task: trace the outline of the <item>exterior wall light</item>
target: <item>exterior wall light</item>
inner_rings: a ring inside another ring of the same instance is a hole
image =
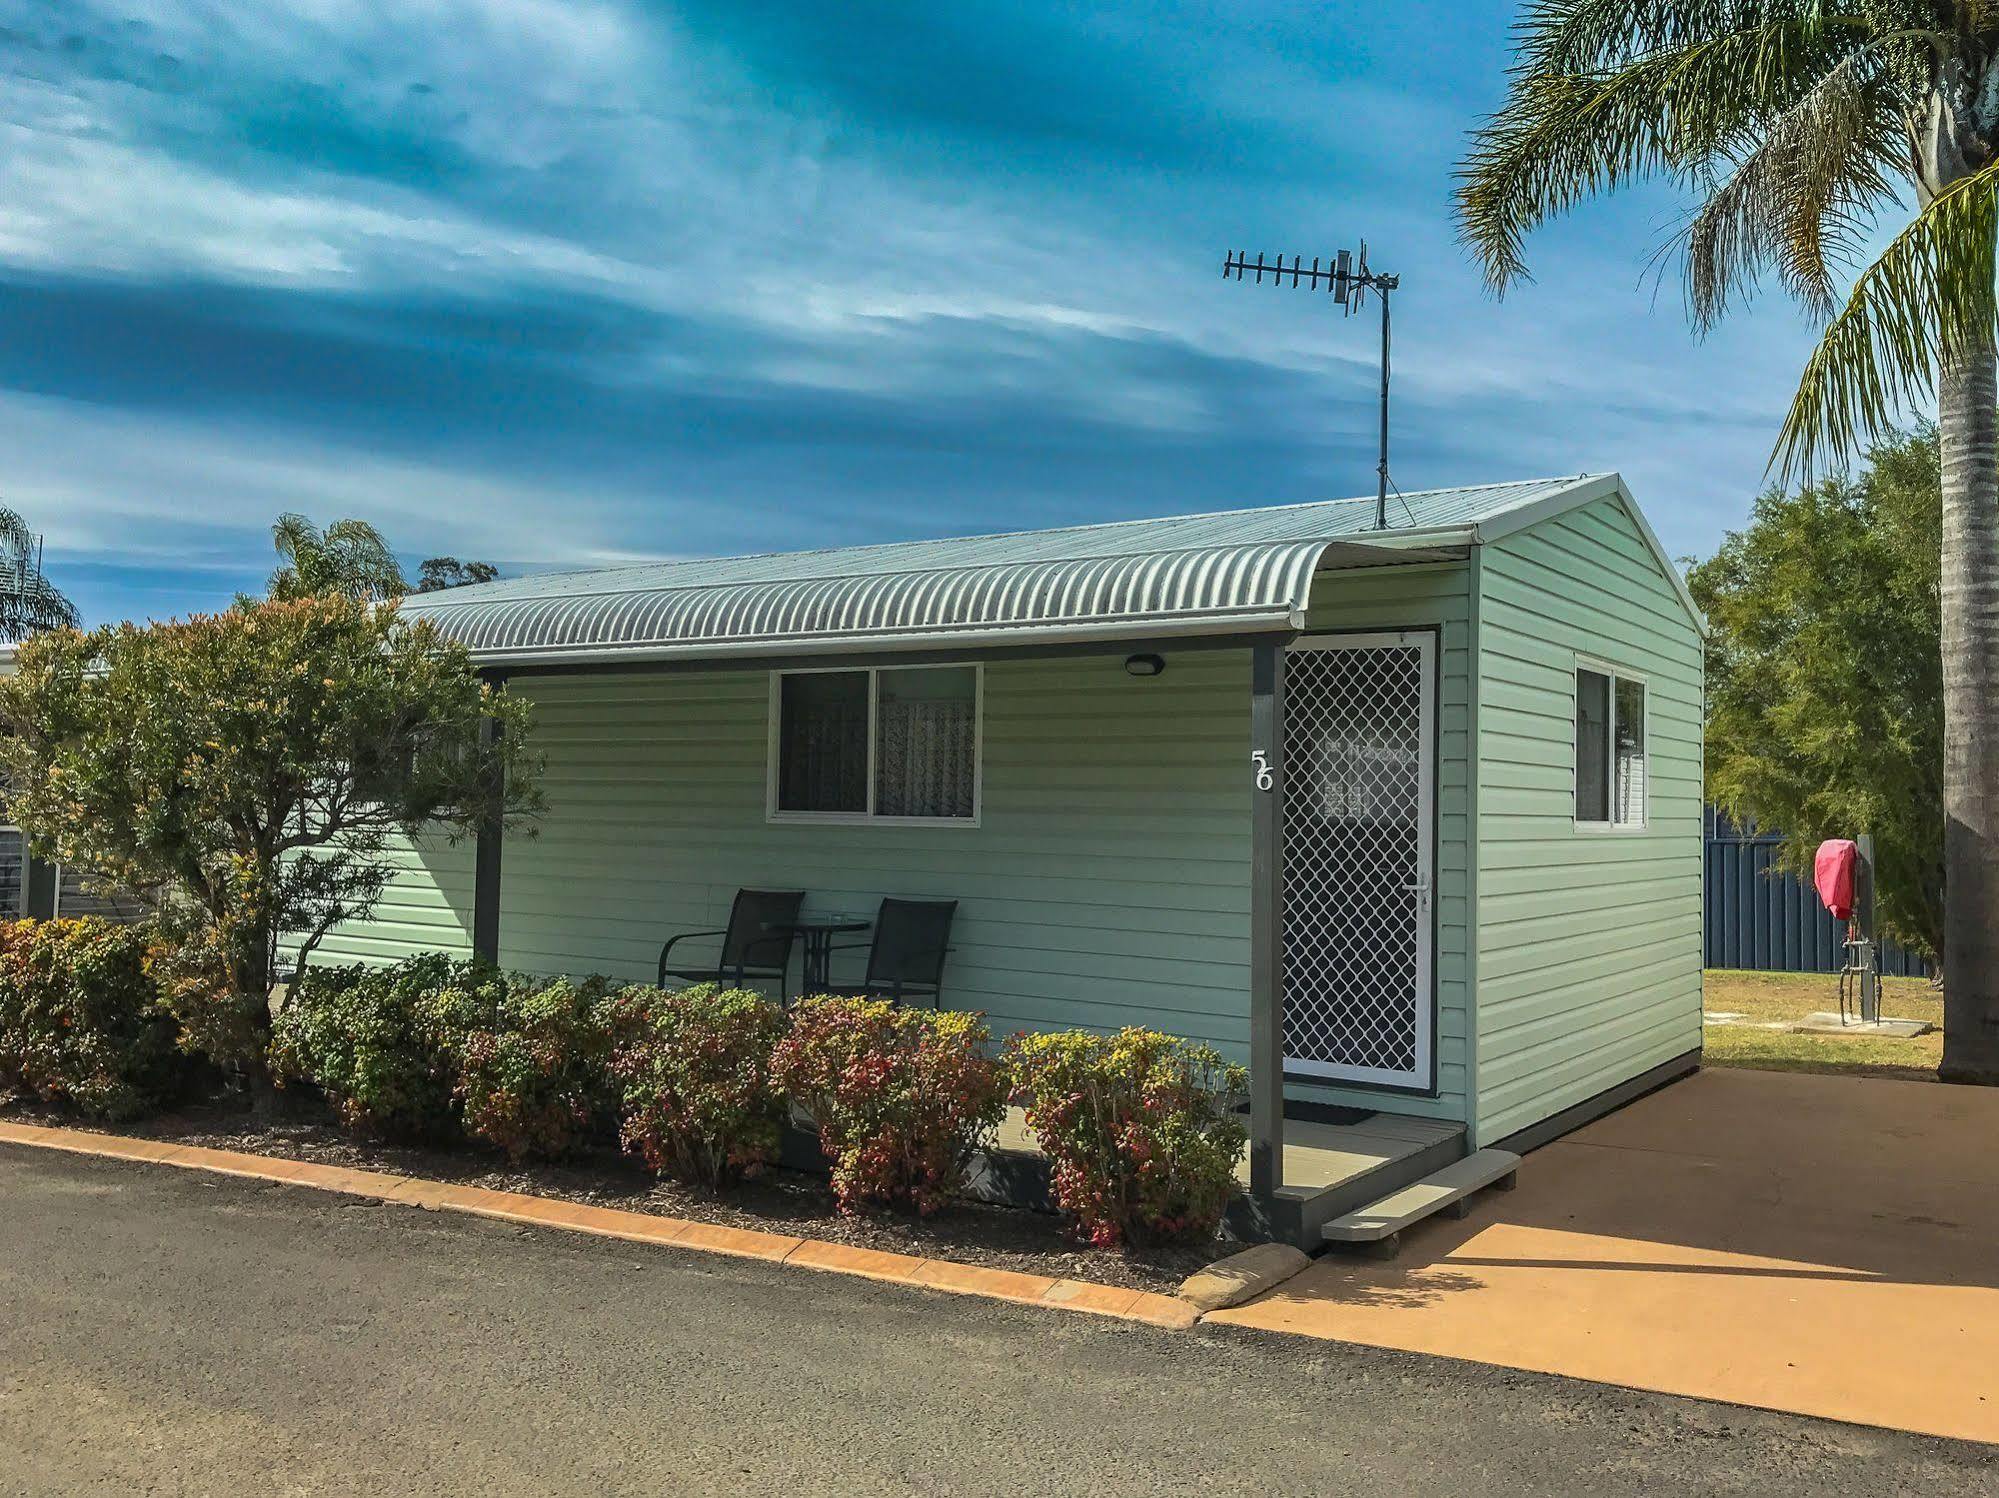
[[[1128,675],[1135,677],[1149,677],[1161,675],[1165,668],[1164,658],[1156,654],[1135,654],[1125,658],[1124,667]]]

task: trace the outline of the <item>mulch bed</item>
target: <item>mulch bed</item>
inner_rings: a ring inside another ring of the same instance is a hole
[[[295,1101],[286,1120],[267,1124],[253,1119],[246,1106],[223,1098],[127,1125],[90,1124],[59,1110],[0,1098],[0,1112],[19,1120],[383,1172],[821,1240],[974,1265],[1171,1293],[1186,1276],[1241,1247],[1219,1238],[1208,1245],[1122,1252],[1077,1244],[1054,1215],[960,1200],[927,1219],[906,1215],[842,1216],[823,1177],[775,1168],[721,1196],[710,1196],[653,1176],[620,1154],[605,1149],[562,1164],[515,1166],[475,1143],[455,1148],[392,1145],[359,1138],[339,1128],[322,1106]]]

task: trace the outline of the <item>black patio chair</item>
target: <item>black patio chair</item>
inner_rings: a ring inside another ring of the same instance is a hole
[[[928,999],[934,1008],[941,1007],[941,979],[956,901],[917,901],[889,898],[882,899],[873,929],[865,978],[859,985],[835,986],[831,991],[842,996],[886,998],[900,1005],[907,999]],[[858,950],[859,942],[832,950]]]
[[[662,988],[669,977],[695,982],[710,982],[740,987],[749,981],[777,981],[779,1002],[786,999],[786,980],[804,892],[741,889],[735,895],[727,927],[722,930],[681,933],[667,940],[660,953],[657,981]],[[720,953],[714,964],[672,966],[671,953],[679,942],[702,937],[722,937]]]

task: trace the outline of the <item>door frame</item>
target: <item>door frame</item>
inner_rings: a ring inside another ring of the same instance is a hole
[[[1439,766],[1441,758],[1441,711],[1442,629],[1438,625],[1315,631],[1294,637],[1277,654],[1287,664],[1292,650],[1419,645],[1422,655],[1419,685],[1419,809],[1418,855],[1428,874],[1428,919],[1419,919],[1417,965],[1414,988],[1417,1022],[1417,1063],[1410,1073],[1391,1073],[1372,1068],[1336,1069],[1333,1064],[1283,1056],[1283,1075],[1287,1084],[1433,1098],[1439,1096],[1439,1012],[1437,970],[1439,915]],[[1273,859],[1272,880],[1277,947],[1276,978],[1280,1051],[1285,1004],[1283,805],[1280,797],[1277,809],[1278,856]],[[1286,718],[1294,706],[1290,692],[1282,692],[1274,740],[1282,746]],[[1289,783],[1280,766],[1277,782],[1281,788]]]

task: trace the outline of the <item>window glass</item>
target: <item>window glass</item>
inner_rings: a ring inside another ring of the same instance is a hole
[[[968,819],[974,816],[977,743],[977,671],[971,667],[888,669],[879,672],[877,692],[876,793],[875,812],[881,816]]]
[[[780,677],[779,773],[777,806],[780,811],[866,813],[867,795],[869,677],[865,671],[788,674]]]
[[[1644,823],[1646,759],[1645,730],[1645,689],[1642,683],[1619,677],[1615,685],[1615,725],[1613,767],[1614,821],[1620,825],[1636,826]]]
[[[1575,817],[1578,822],[1608,822],[1610,808],[1608,780],[1610,724],[1610,677],[1581,667],[1576,674],[1575,775],[1576,798]]]

